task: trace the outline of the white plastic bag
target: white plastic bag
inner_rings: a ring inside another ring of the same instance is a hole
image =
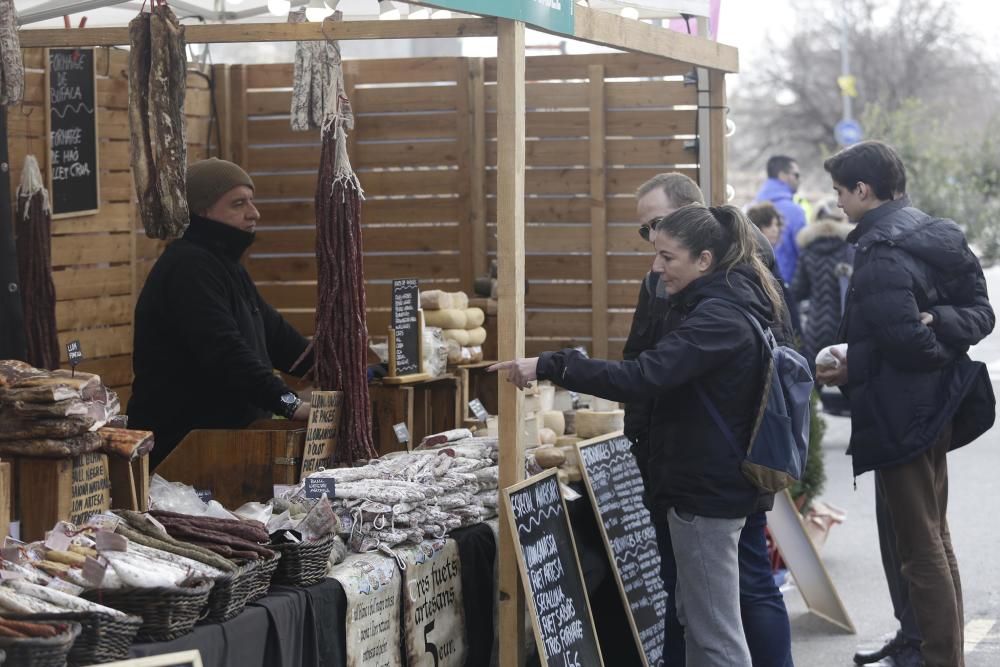
[[[815,361],[817,368],[839,368],[841,362],[832,352],[834,349],[844,357],[847,356],[848,345],[844,343],[823,348],[818,354]]]

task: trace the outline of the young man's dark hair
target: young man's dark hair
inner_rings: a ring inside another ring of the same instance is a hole
[[[767,178],[778,178],[779,174],[790,171],[796,159],[783,155],[776,155],[769,158],[766,165]]]
[[[864,141],[845,148],[829,158],[824,163],[824,168],[836,182],[845,187],[853,189],[860,181],[870,185],[878,199],[887,201],[906,191],[906,172],[901,159],[892,147],[879,141]]]

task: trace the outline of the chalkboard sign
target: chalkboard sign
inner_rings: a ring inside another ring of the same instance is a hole
[[[75,215],[98,212],[99,206],[99,168],[96,102],[95,49],[48,49],[46,121],[48,126],[49,148],[49,190],[53,217]]]
[[[561,495],[556,471],[552,469],[504,490],[507,513],[514,538],[519,569],[524,589],[529,592],[528,601],[541,664],[556,667],[590,667],[604,664],[597,638],[581,569],[565,504]]]
[[[305,498],[310,499],[320,499],[325,493],[329,500],[333,500],[336,496],[335,492],[336,484],[336,479],[331,477],[322,477],[314,476],[312,477],[307,477],[304,481]]]
[[[390,350],[390,375],[398,376],[422,373],[421,363],[422,337],[420,314],[420,302],[418,282],[414,279],[392,280],[392,319],[391,326],[394,333],[394,350]]]
[[[577,444],[582,471],[612,568],[619,588],[637,646],[645,666],[652,667],[664,664],[665,617],[667,598],[660,576],[660,559],[655,530],[648,511],[643,502],[643,482],[627,438],[619,432]]]

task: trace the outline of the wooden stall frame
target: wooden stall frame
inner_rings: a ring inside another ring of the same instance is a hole
[[[525,155],[525,22],[488,17],[464,19],[383,21],[379,20],[290,24],[277,23],[202,25],[186,26],[186,43],[230,43],[319,40],[451,38],[473,36],[497,36],[497,135],[499,144],[508,148],[498,155],[497,209],[498,237],[498,318],[506,324],[500,328],[499,357],[509,359],[524,355],[525,320],[524,303],[525,249],[524,194]],[[724,104],[724,73],[738,71],[738,51],[733,47],[576,5],[574,34],[558,35],[594,44],[679,61],[711,71],[704,89],[713,105]],[[506,667],[524,663],[524,593],[520,585],[514,544],[507,531],[502,531],[498,553],[500,612],[500,663]],[[500,488],[510,487],[524,480],[523,451],[523,396],[512,384],[500,383],[499,435],[505,446],[500,457]],[[18,32],[22,48],[68,46],[108,46],[128,44],[128,27],[64,29],[28,29]],[[725,192],[725,163],[712,162],[708,192],[712,201],[720,204]],[[603,165],[599,167],[597,152],[590,154],[592,192],[603,187]],[[604,131],[602,111],[591,113],[590,126],[594,132]],[[477,239],[482,212],[473,207],[468,213]],[[606,248],[606,239],[596,230],[591,235],[592,248]],[[595,306],[606,304],[607,295],[595,290],[592,300]],[[724,115],[708,113],[716,128],[724,128]],[[471,198],[478,201],[481,179],[471,183]],[[590,100],[597,100],[603,93],[595,83],[590,90]],[[600,209],[591,209],[592,224],[603,220]],[[247,132],[243,128],[225,128],[229,135]],[[478,129],[480,120],[473,95],[474,120]],[[234,67],[230,76],[242,77],[243,67]],[[598,276],[601,270],[600,258],[592,261]],[[419,5],[433,6],[433,2],[412,2]],[[475,154],[472,162],[479,165],[480,155]],[[713,82],[720,87],[712,94]]]

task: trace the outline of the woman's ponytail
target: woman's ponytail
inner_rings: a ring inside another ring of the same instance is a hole
[[[783,300],[775,277],[761,259],[756,228],[739,208],[731,205],[711,206],[709,210],[724,232],[721,236],[729,243],[719,248],[717,269],[728,272],[740,264],[749,265],[757,275],[760,284],[772,305],[775,320],[782,320]]]

